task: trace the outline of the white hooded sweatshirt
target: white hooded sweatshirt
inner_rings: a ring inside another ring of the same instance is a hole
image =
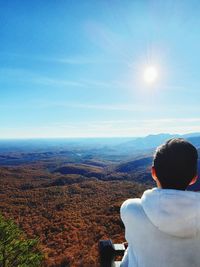
[[[141,199],[129,199],[124,202],[121,207],[121,217],[125,227],[125,236],[128,243],[128,248],[123,258],[121,266],[124,267],[200,267],[200,193],[194,192],[169,189],[161,189],[155,188],[150,190],[145,191]]]

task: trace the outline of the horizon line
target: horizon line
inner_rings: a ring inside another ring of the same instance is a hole
[[[178,135],[183,136],[181,135],[199,134],[200,136],[200,132],[199,132],[178,133],[162,132],[159,133],[151,133],[143,135],[134,136],[130,135],[132,136],[78,136],[74,137],[70,136],[66,136],[48,137],[49,136],[43,137],[6,137],[0,137],[0,141],[13,140],[43,140],[68,139],[103,139],[120,138],[137,138],[150,136],[163,135]]]

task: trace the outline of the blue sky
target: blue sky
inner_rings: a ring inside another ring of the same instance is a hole
[[[46,0],[42,1],[7,0],[0,2],[0,132],[0,138],[64,137],[132,136],[141,136],[163,132],[177,133],[200,132],[200,18],[199,14],[200,6],[200,1],[126,1],[91,1]],[[152,84],[145,83],[143,76],[146,66],[154,66],[158,74],[157,80]]]

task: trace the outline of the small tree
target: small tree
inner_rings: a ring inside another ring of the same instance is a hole
[[[43,257],[41,253],[38,248],[38,241],[35,239],[26,239],[23,233],[13,221],[9,219],[7,220],[0,215],[0,266],[3,267],[38,267],[42,265],[42,261]]]

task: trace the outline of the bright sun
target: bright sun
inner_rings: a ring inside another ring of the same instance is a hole
[[[145,82],[149,84],[153,84],[157,79],[158,75],[157,69],[153,66],[150,66],[146,67],[146,68],[144,72],[144,78]]]

